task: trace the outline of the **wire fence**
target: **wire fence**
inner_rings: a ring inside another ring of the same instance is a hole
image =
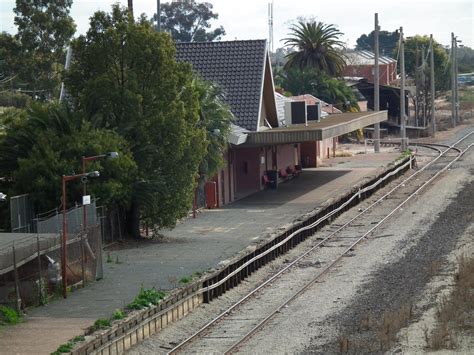
[[[17,234],[6,234],[2,235],[0,247],[0,303],[5,304],[20,310],[28,306],[33,306],[47,303],[50,298],[60,294],[62,283],[61,271],[62,265],[62,251],[61,234],[52,233],[44,234],[25,234],[21,237]],[[77,233],[69,234],[67,241],[67,264],[66,268],[68,285],[83,285],[87,282],[91,282],[102,276],[102,245],[100,225],[96,224],[88,227],[86,231],[81,231]]]

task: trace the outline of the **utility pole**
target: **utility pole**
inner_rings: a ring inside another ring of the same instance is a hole
[[[134,17],[133,10],[133,0],[128,0],[128,9],[130,13],[132,18]]]
[[[161,32],[161,7],[160,0],[157,0],[157,32]]]
[[[431,117],[432,133],[433,137],[435,137],[437,128],[436,124],[435,111],[435,87],[434,66],[434,45],[433,36],[434,35],[430,34],[430,74],[431,108]]]
[[[451,33],[451,93],[452,115],[452,124],[454,128],[456,125],[456,91],[455,76],[456,76],[455,69],[456,71],[455,64],[455,38],[454,33]]]
[[[455,36],[454,41],[454,72],[455,92],[455,115],[456,123],[460,123],[459,110],[459,99],[458,80],[458,68],[457,47],[457,43],[461,41],[456,38]]]
[[[380,107],[379,86],[379,80],[380,76],[379,71],[379,32],[378,13],[375,13],[375,21],[374,44],[374,104],[374,110],[375,112],[379,111]],[[374,123],[374,152],[379,154],[380,150],[380,123]]]
[[[422,105],[421,109],[422,115],[423,116],[422,121],[423,127],[426,127],[426,96],[427,92],[426,87],[425,64],[425,48],[426,47],[422,46],[421,51],[421,57],[422,61],[421,66],[421,77],[422,97],[423,99],[421,103]],[[417,127],[418,125],[418,119],[417,121]]]
[[[405,119],[405,67],[404,48],[404,44],[403,27],[400,27],[400,69],[401,73],[400,88],[400,124],[401,146],[401,150],[404,151],[407,149]]]

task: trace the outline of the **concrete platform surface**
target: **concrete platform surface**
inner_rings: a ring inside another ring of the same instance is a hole
[[[372,153],[350,157],[329,159],[324,162],[328,167],[313,169],[305,169],[299,177],[279,185],[277,190],[268,190],[262,191],[220,209],[206,210],[198,214],[197,219],[187,219],[178,224],[175,229],[162,231],[163,237],[156,240],[130,243],[104,252],[104,279],[72,293],[68,299],[54,301],[47,305],[30,310],[26,322],[7,329],[0,329],[0,354],[5,353],[3,349],[11,349],[21,337],[34,331],[29,325],[29,317],[44,319],[51,318],[52,327],[44,326],[40,336],[50,336],[56,340],[56,348],[46,346],[38,353],[49,353],[55,350],[58,345],[66,342],[74,332],[65,332],[55,333],[55,321],[67,318],[71,318],[71,325],[77,329],[75,336],[83,333],[84,324],[80,319],[92,324],[94,319],[110,317],[114,310],[126,306],[137,294],[141,286],[162,289],[170,289],[177,286],[180,278],[215,267],[221,262],[232,257],[252,243],[257,242],[271,231],[289,222],[319,206],[329,199],[344,193],[363,180],[376,174],[397,158],[400,154],[392,148],[391,152]],[[105,263],[108,253],[112,262]]]

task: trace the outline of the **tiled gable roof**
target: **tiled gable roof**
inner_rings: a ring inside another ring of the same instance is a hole
[[[217,83],[223,90],[226,101],[230,106],[235,118],[234,124],[252,131],[257,131],[263,77],[266,54],[266,40],[247,40],[245,41],[201,42],[177,43],[177,60],[191,63],[193,69],[205,79]]]

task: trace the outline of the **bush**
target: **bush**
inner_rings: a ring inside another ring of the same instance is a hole
[[[0,324],[16,324],[20,321],[20,317],[17,312],[13,309],[7,306],[1,306],[0,304]]]
[[[111,326],[110,320],[106,319],[102,319],[100,318],[98,319],[97,319],[91,329],[92,332],[96,331],[100,329],[105,329]]]
[[[7,91],[3,92],[0,92],[0,106],[9,107],[24,108],[28,106],[31,100],[30,96],[18,92],[14,92]]]
[[[139,293],[135,298],[132,303],[127,306],[129,309],[133,309],[137,310],[142,309],[148,307],[152,305],[157,305],[166,295],[166,293],[162,291],[158,291],[154,288],[148,289],[144,289],[142,286]]]
[[[113,312],[112,319],[116,320],[123,319],[125,317],[125,313],[121,310],[119,309],[117,309]]]

